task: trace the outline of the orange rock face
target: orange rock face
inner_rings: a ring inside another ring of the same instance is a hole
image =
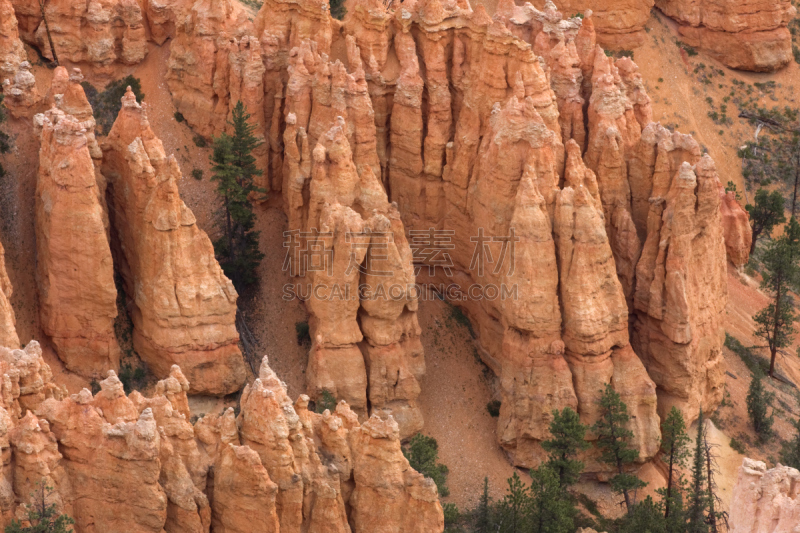
[[[793,468],[780,465],[768,470],[763,462],[745,458],[739,470],[738,477],[731,499],[730,512],[728,519],[730,533],[792,533],[800,522],[800,495],[797,490],[800,485],[800,472]]]
[[[49,499],[62,512],[74,517],[76,533],[110,532],[207,533],[211,530],[229,532],[299,532],[369,533],[379,526],[391,526],[396,533],[442,533],[444,524],[435,484],[410,468],[401,451],[398,426],[392,418],[372,418],[362,426],[344,401],[331,413],[317,414],[307,410],[308,397],[302,396],[292,405],[284,386],[264,360],[257,380],[244,391],[238,424],[231,408],[220,414],[207,414],[193,425],[188,418],[187,392],[191,386],[177,365],[156,385],[154,396],[147,398],[136,392],[127,397],[113,370],[100,384],[101,390],[94,396],[86,389],[68,398],[53,383],[36,341],[31,341],[25,351],[0,348],[0,468],[4,481],[0,488],[0,524],[6,525],[29,499],[30,490],[43,480],[54,490]]]
[[[119,244],[117,261],[127,292],[135,305],[131,313],[134,326],[133,339],[136,350],[158,376],[167,376],[173,364],[181,366],[194,391],[223,395],[239,390],[245,379],[244,363],[239,348],[235,320],[237,293],[215,260],[211,239],[197,226],[193,213],[180,198],[178,183],[182,175],[174,156],[166,157],[161,141],[152,132],[144,110],[136,101],[132,91],[127,92],[119,115],[109,134],[104,155],[104,175],[117,177],[109,185],[114,204],[112,222]]]
[[[796,11],[789,0],[768,1],[760,0],[704,0],[697,2],[689,0],[656,0],[657,7],[680,24],[679,31],[687,43],[702,49],[731,68],[758,71],[772,71],[787,65],[792,59],[792,37],[786,25],[794,18]]]
[[[0,346],[12,348],[18,348],[20,343],[15,326],[15,314],[10,302],[10,299],[13,292],[13,288],[6,271],[5,262],[5,252],[1,242],[0,245]]]
[[[725,240],[725,244],[728,257],[734,266],[740,267],[748,263],[750,249],[752,242],[752,229],[749,222],[749,215],[737,200],[734,191],[726,192],[721,188],[720,193],[720,207]]]
[[[41,124],[41,149],[36,195],[37,273],[42,329],[52,340],[57,353],[68,369],[86,376],[102,376],[110,369],[118,369],[120,352],[114,332],[114,321],[117,313],[113,263],[107,235],[107,220],[101,201],[84,125],[59,109],[52,109],[44,115],[37,116],[37,122]]]
[[[11,0],[0,0],[0,84],[6,79],[12,78],[20,63],[26,60],[26,54],[23,43],[19,38],[18,23]]]
[[[101,72],[110,74],[115,63],[130,65],[140,62],[147,55],[147,40],[144,16],[138,0],[94,0],[90,2],[75,0],[58,0],[46,3],[45,11],[56,53],[60,61],[91,64]],[[39,48],[48,60],[53,57],[44,23],[41,18],[41,12],[38,4],[19,0],[12,0],[20,23],[23,39]]]
[[[411,252],[397,208],[390,204],[379,178],[380,164],[376,151],[376,127],[359,51],[352,36],[347,41],[354,66],[350,74],[341,62],[327,63],[309,43],[293,50],[288,84],[283,194],[293,241],[292,274],[298,277],[297,294],[306,295],[310,316],[312,344],[307,375],[308,390],[316,398],[324,389],[347,401],[361,416],[366,415],[367,399],[373,411],[392,413],[404,438],[422,429],[423,421],[416,402],[425,368],[418,321]],[[312,250],[323,250],[324,265],[316,269]]]
[[[387,303],[354,290],[360,285],[385,288],[413,282],[415,262],[429,281],[457,286],[451,299],[466,310],[483,348],[482,356],[499,378],[503,398],[497,438],[518,465],[536,465],[553,409],[572,405],[589,425],[595,420],[598,390],[610,382],[637,414],[632,426],[642,462],[653,456],[658,446],[660,414],[677,404],[691,420],[700,406],[711,409],[720,401],[722,379],[720,326],[726,299],[724,234],[716,171],[694,140],[652,123],[652,107],[637,66],[629,59],[609,59],[598,45],[595,28],[603,24],[605,39],[635,42],[651,6],[645,2],[611,11],[563,20],[554,3],[539,9],[501,1],[493,20],[480,5],[429,0],[393,5],[365,0],[350,3],[339,37],[323,3],[265,2],[252,28],[231,26],[238,15],[223,2],[203,3],[186,19],[185,44],[202,35],[200,51],[173,51],[169,78],[176,101],[186,103],[189,121],[207,136],[217,131],[234,98],[246,101],[268,150],[264,185],[281,193],[290,231],[297,235],[297,250],[322,250],[330,268],[309,268],[302,251],[290,256],[311,315],[312,345],[307,376],[310,395],[327,388],[363,417],[367,408],[392,411],[403,437],[419,427],[414,408],[422,359],[417,354],[416,302],[411,291],[399,290],[398,299]],[[730,232],[729,248],[738,248],[743,228]],[[474,297],[474,288],[495,290],[496,297]],[[384,256],[377,234],[394,239]]]

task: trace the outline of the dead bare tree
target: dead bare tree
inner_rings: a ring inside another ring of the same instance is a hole
[[[38,0],[39,5],[42,18],[44,23],[47,36],[53,60],[56,66],[60,65],[57,56],[57,55],[48,22],[46,14],[46,8],[47,0]]]
[[[721,507],[722,501],[716,493],[716,484],[714,480],[714,476],[718,471],[718,466],[716,460],[716,455],[714,451],[717,447],[717,445],[709,443],[707,436],[707,432],[704,432],[703,441],[706,459],[707,471],[708,502],[708,514],[707,519],[710,529],[710,533],[721,533],[719,526],[724,524],[723,532],[728,530],[727,512],[716,510]]]

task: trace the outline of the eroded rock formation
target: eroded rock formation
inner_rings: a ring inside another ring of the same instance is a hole
[[[293,405],[286,394],[286,389],[264,360],[257,380],[245,390],[238,422],[231,408],[190,423],[187,400],[190,385],[177,365],[166,379],[156,384],[154,396],[147,398],[135,391],[128,397],[113,370],[100,383],[101,391],[94,395],[86,389],[69,397],[55,386],[35,340],[24,350],[0,349],[0,525],[6,526],[20,506],[28,503],[30,490],[43,481],[54,490],[48,501],[75,519],[75,533],[107,532],[206,533],[210,530],[229,532],[313,532],[369,533],[389,524],[396,533],[442,533],[444,524],[435,484],[410,468],[401,451],[398,426],[392,418],[373,417],[360,426],[356,415],[342,401],[333,413],[316,414],[307,410],[308,397],[303,396]]]
[[[187,119],[207,134],[216,132],[235,97],[245,101],[269,147],[265,185],[282,193],[290,231],[298,234],[297,249],[325,249],[332,268],[307,272],[301,254],[293,258],[301,279],[311,287],[327,287],[324,295],[305,290],[313,331],[308,377],[311,395],[325,388],[348,400],[356,412],[389,404],[405,435],[409,425],[397,406],[412,405],[420,367],[412,365],[416,332],[413,297],[401,290],[399,301],[382,306],[351,291],[359,284],[400,284],[414,279],[411,263],[421,263],[427,280],[508,291],[506,298],[467,298],[461,304],[473,322],[487,363],[500,378],[503,399],[498,438],[517,464],[535,465],[553,408],[575,406],[586,423],[594,422],[598,390],[610,382],[636,412],[635,440],[643,461],[656,453],[660,414],[677,404],[691,420],[699,407],[714,408],[721,395],[721,319],[725,301],[725,252],[717,173],[692,139],[652,123],[652,110],[638,67],[629,59],[612,60],[596,44],[595,15],[564,20],[552,2],[538,9],[502,1],[493,20],[481,6],[425,0],[398,5],[364,0],[351,2],[340,33],[322,5],[272,1],[263,5],[253,27],[231,28],[236,13],[219,2],[209,11],[222,13],[213,23],[230,47],[207,35],[203,62],[191,62],[187,51],[172,53],[170,81],[177,103],[212,95],[219,108],[198,107]],[[376,227],[382,235],[390,230],[396,244],[385,261],[399,277],[380,280],[369,270],[358,272],[348,264],[367,265],[377,249]],[[185,40],[198,35],[201,11],[186,19]],[[735,262],[745,229],[731,232],[728,245]]]
[[[308,390],[315,398],[324,389],[347,401],[360,415],[366,415],[367,399],[372,410],[390,411],[399,425],[404,438],[422,429],[423,421],[416,402],[425,368],[418,321],[411,252],[397,208],[390,203],[379,179],[380,165],[376,150],[376,126],[359,53],[352,36],[347,39],[354,72],[348,73],[341,62],[328,63],[309,41],[293,51],[287,97],[285,138],[286,154],[282,189],[290,230],[297,241],[292,259],[294,275],[299,276],[298,293],[308,298],[312,344],[307,375]],[[311,266],[321,257],[325,260],[320,269]],[[313,258],[312,250],[321,250],[323,254]]]
[[[796,16],[796,10],[789,0],[766,1],[762,0],[738,0],[730,1],[708,0],[695,1],[689,0],[655,0],[655,6],[680,24],[679,31],[686,43],[700,48],[731,68],[758,71],[772,71],[782,67],[792,61],[792,37],[786,25]]]
[[[237,293],[215,259],[211,240],[197,225],[193,213],[181,200],[178,188],[181,173],[174,156],[167,157],[162,144],[150,128],[145,111],[136,101],[134,94],[129,90],[123,99],[122,109],[109,134],[104,151],[104,175],[109,177],[110,196],[113,200],[112,223],[117,241],[116,262],[125,284],[125,288],[134,305],[130,315],[134,324],[133,341],[137,352],[157,376],[166,377],[173,364],[178,364],[186,375],[194,391],[223,395],[239,390],[245,379],[245,367],[239,347],[235,321]]]
[[[768,470],[763,462],[745,458],[739,470],[737,482],[733,490],[728,521],[730,525],[729,532],[734,533],[795,533],[800,522],[800,472],[793,468],[780,465]]]
[[[107,221],[90,151],[86,124],[54,107],[43,115],[37,115],[37,126],[40,130],[41,149],[36,194],[37,278],[40,301],[39,309],[43,332],[50,337],[59,356],[69,370],[89,377],[102,376],[110,369],[118,369],[120,352],[114,330],[114,323],[117,313],[113,262],[108,240]],[[62,78],[67,71],[60,67]],[[55,97],[64,102],[63,94]]]
[[[6,79],[12,78],[18,67],[21,62],[27,59],[26,52],[24,46],[19,38],[18,23],[11,0],[0,0],[0,84]]]
[[[147,40],[144,17],[140,3],[136,0],[59,0],[48,2],[45,7],[45,14],[56,53],[60,61],[92,64],[100,73],[111,74],[115,62],[129,65],[138,63],[147,55]],[[22,0],[12,0],[19,23],[21,36],[25,41],[37,46],[45,57],[53,59],[48,31],[42,17],[39,3]]]
[[[14,311],[10,301],[13,292],[13,288],[8,276],[5,265],[5,251],[1,242],[0,245],[0,345],[12,348],[18,348],[20,344],[15,325],[16,323]]]

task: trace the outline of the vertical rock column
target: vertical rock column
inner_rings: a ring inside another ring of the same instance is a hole
[[[211,240],[197,225],[193,213],[181,200],[178,185],[181,175],[175,156],[167,157],[162,144],[151,129],[144,110],[129,89],[123,99],[122,108],[104,147],[104,174],[108,176],[113,206],[112,224],[116,232],[119,268],[128,294],[134,305],[131,311],[134,328],[133,337],[135,350],[159,377],[167,377],[173,364],[179,364],[195,392],[223,395],[240,389],[246,376],[243,358],[238,346],[239,337],[235,325],[237,293],[215,259]]]
[[[89,151],[85,127],[73,117],[57,109],[52,109],[43,115],[37,115],[37,125],[41,126],[41,141],[39,171],[36,192],[37,280],[40,298],[40,314],[44,333],[51,338],[57,353],[68,369],[88,377],[102,376],[110,369],[118,369],[120,352],[114,332],[114,321],[117,315],[114,269],[105,224],[105,214],[100,202],[95,170]]]

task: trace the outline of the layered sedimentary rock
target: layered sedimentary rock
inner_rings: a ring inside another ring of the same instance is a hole
[[[0,84],[6,79],[12,78],[18,67],[21,62],[26,60],[26,52],[22,43],[19,37],[18,22],[12,5],[10,0],[0,0]]]
[[[728,520],[730,533],[795,533],[800,522],[800,472],[793,468],[780,465],[768,470],[763,462],[745,458],[739,471],[737,480],[733,490]]]
[[[594,24],[596,29],[598,42],[604,47],[611,49],[629,49],[642,45],[645,37],[645,25],[649,19],[651,10],[654,4],[654,0],[627,0],[611,2],[605,2],[593,0],[539,0],[532,3],[538,6],[542,6],[544,11],[552,13],[557,9],[566,17],[571,17],[577,14],[582,14],[588,9],[594,13]],[[511,6],[510,2],[500,0],[497,7],[497,12],[501,13],[506,5]],[[556,22],[561,17],[559,13],[555,18]],[[523,8],[532,11],[527,5]]]
[[[88,145],[86,127],[74,117],[54,108],[37,117],[37,128],[41,126],[39,174],[36,191],[37,280],[40,300],[39,308],[43,332],[50,337],[60,358],[68,369],[86,376],[104,376],[109,369],[118,369],[120,352],[114,332],[114,323],[117,313],[113,262],[107,234],[107,222]]]
[[[142,9],[138,0],[60,0],[48,2],[44,7],[50,36],[42,17],[38,3],[19,0],[12,0],[20,26],[21,35],[24,40],[38,47],[46,58],[54,59],[50,46],[51,38],[55,49],[55,54],[60,61],[92,64],[100,72],[111,74],[114,63],[129,65],[138,63],[147,55],[147,38]]]
[[[11,348],[18,348],[20,344],[15,325],[15,314],[10,302],[11,297],[13,292],[13,288],[7,273],[5,265],[5,251],[1,242],[0,244],[0,346],[5,346]]]
[[[244,363],[239,348],[235,321],[237,293],[215,259],[211,240],[197,225],[193,213],[181,200],[178,185],[181,175],[175,156],[167,157],[161,142],[153,133],[143,109],[129,90],[123,99],[122,109],[109,135],[104,152],[104,174],[109,177],[110,195],[113,199],[112,224],[115,230],[117,263],[133,306],[131,316],[134,325],[133,340],[136,350],[157,376],[167,376],[173,364],[179,364],[195,391],[216,394],[227,394],[240,389],[245,379]]]
[[[293,272],[298,278],[298,293],[308,299],[312,344],[307,375],[308,390],[315,397],[325,389],[348,402],[357,413],[365,416],[368,399],[372,410],[390,411],[400,426],[403,438],[422,429],[422,418],[416,402],[425,368],[418,323],[411,252],[397,208],[390,204],[379,178],[380,166],[376,151],[374,117],[358,49],[352,37],[347,39],[354,72],[349,74],[341,62],[327,63],[309,41],[293,51],[287,95],[283,197],[295,246],[292,258]],[[324,264],[313,267],[321,257]]]
[[[655,0],[655,6],[680,24],[679,31],[686,43],[700,48],[730,67],[740,69],[758,71],[772,71],[787,65],[792,59],[792,35],[786,27],[797,13],[790,0],[765,1],[761,0],[737,0],[733,1],[711,0]]]

